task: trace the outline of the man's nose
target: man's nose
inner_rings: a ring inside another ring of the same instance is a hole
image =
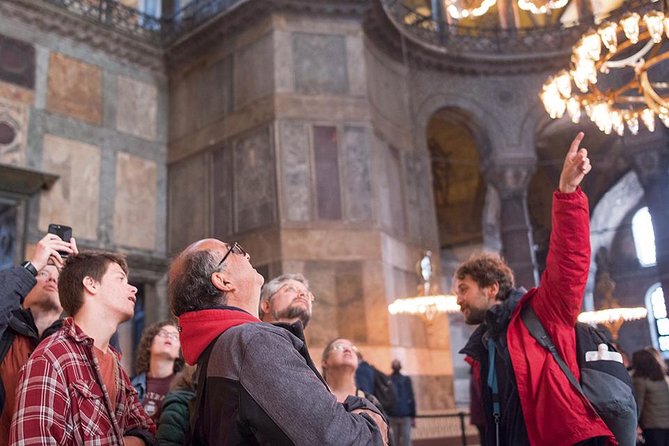
[[[138,290],[135,286],[131,285],[129,285],[131,293],[134,294],[136,294]]]

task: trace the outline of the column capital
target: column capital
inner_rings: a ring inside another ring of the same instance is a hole
[[[485,169],[484,174],[486,180],[494,186],[502,199],[525,195],[532,176],[536,169],[535,160],[522,159],[513,161],[507,160],[490,165]]]
[[[660,176],[669,174],[667,170],[669,166],[669,139],[661,132],[656,131],[652,133],[647,132],[634,138],[624,139],[623,141],[625,146],[626,156],[632,168],[637,175],[642,186],[646,189],[654,184]]]

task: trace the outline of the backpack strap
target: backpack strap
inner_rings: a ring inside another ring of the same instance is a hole
[[[560,368],[574,388],[588,401],[589,401],[580,384],[557,351],[556,347],[533,309],[528,302],[521,310],[521,319],[532,336],[539,344],[550,352]]]

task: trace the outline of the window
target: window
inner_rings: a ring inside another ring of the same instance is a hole
[[[647,206],[636,212],[632,220],[632,230],[638,259],[642,267],[646,267],[655,266],[656,262],[655,239],[651,216]]]
[[[646,306],[648,309],[648,320],[650,325],[651,339],[654,347],[659,349],[664,355],[669,357],[669,320],[663,290],[660,284],[656,283],[648,291],[646,297]]]

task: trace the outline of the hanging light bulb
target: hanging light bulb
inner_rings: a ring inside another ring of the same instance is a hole
[[[624,124],[622,114],[617,110],[616,110],[611,113],[611,117],[612,125],[613,128],[619,136],[623,136],[625,127]]]
[[[669,114],[660,114],[658,116],[664,125],[669,128]]]
[[[556,84],[559,92],[564,98],[568,98],[571,94],[571,78],[569,74],[566,70],[561,70],[555,78]]]
[[[561,96],[558,89],[556,80],[552,77],[544,86],[540,96],[547,112],[553,119],[558,119],[562,117],[566,109],[566,101]]]
[[[664,31],[664,22],[663,24],[664,14],[660,11],[651,11],[644,16],[644,23],[645,23],[652,40],[655,43],[659,43],[662,39],[662,35]]]
[[[598,30],[602,42],[610,53],[615,53],[617,49],[617,23],[608,22],[600,26],[599,31]]]
[[[599,35],[597,32],[591,31],[584,35],[581,40],[583,55],[595,61],[599,60],[601,52],[601,40]]]
[[[581,115],[581,109],[579,101],[572,97],[568,99],[566,106],[567,110],[572,122],[576,124],[579,123]]]
[[[639,14],[635,13],[628,13],[620,22],[621,25],[627,38],[631,43],[636,44],[639,39],[639,24],[640,18]]]
[[[627,126],[630,131],[633,135],[637,135],[638,133],[639,127],[639,123],[638,118],[636,114],[634,114],[626,118]]]
[[[641,112],[641,119],[644,124],[650,132],[654,132],[655,130],[655,114],[651,109],[647,108]]]

